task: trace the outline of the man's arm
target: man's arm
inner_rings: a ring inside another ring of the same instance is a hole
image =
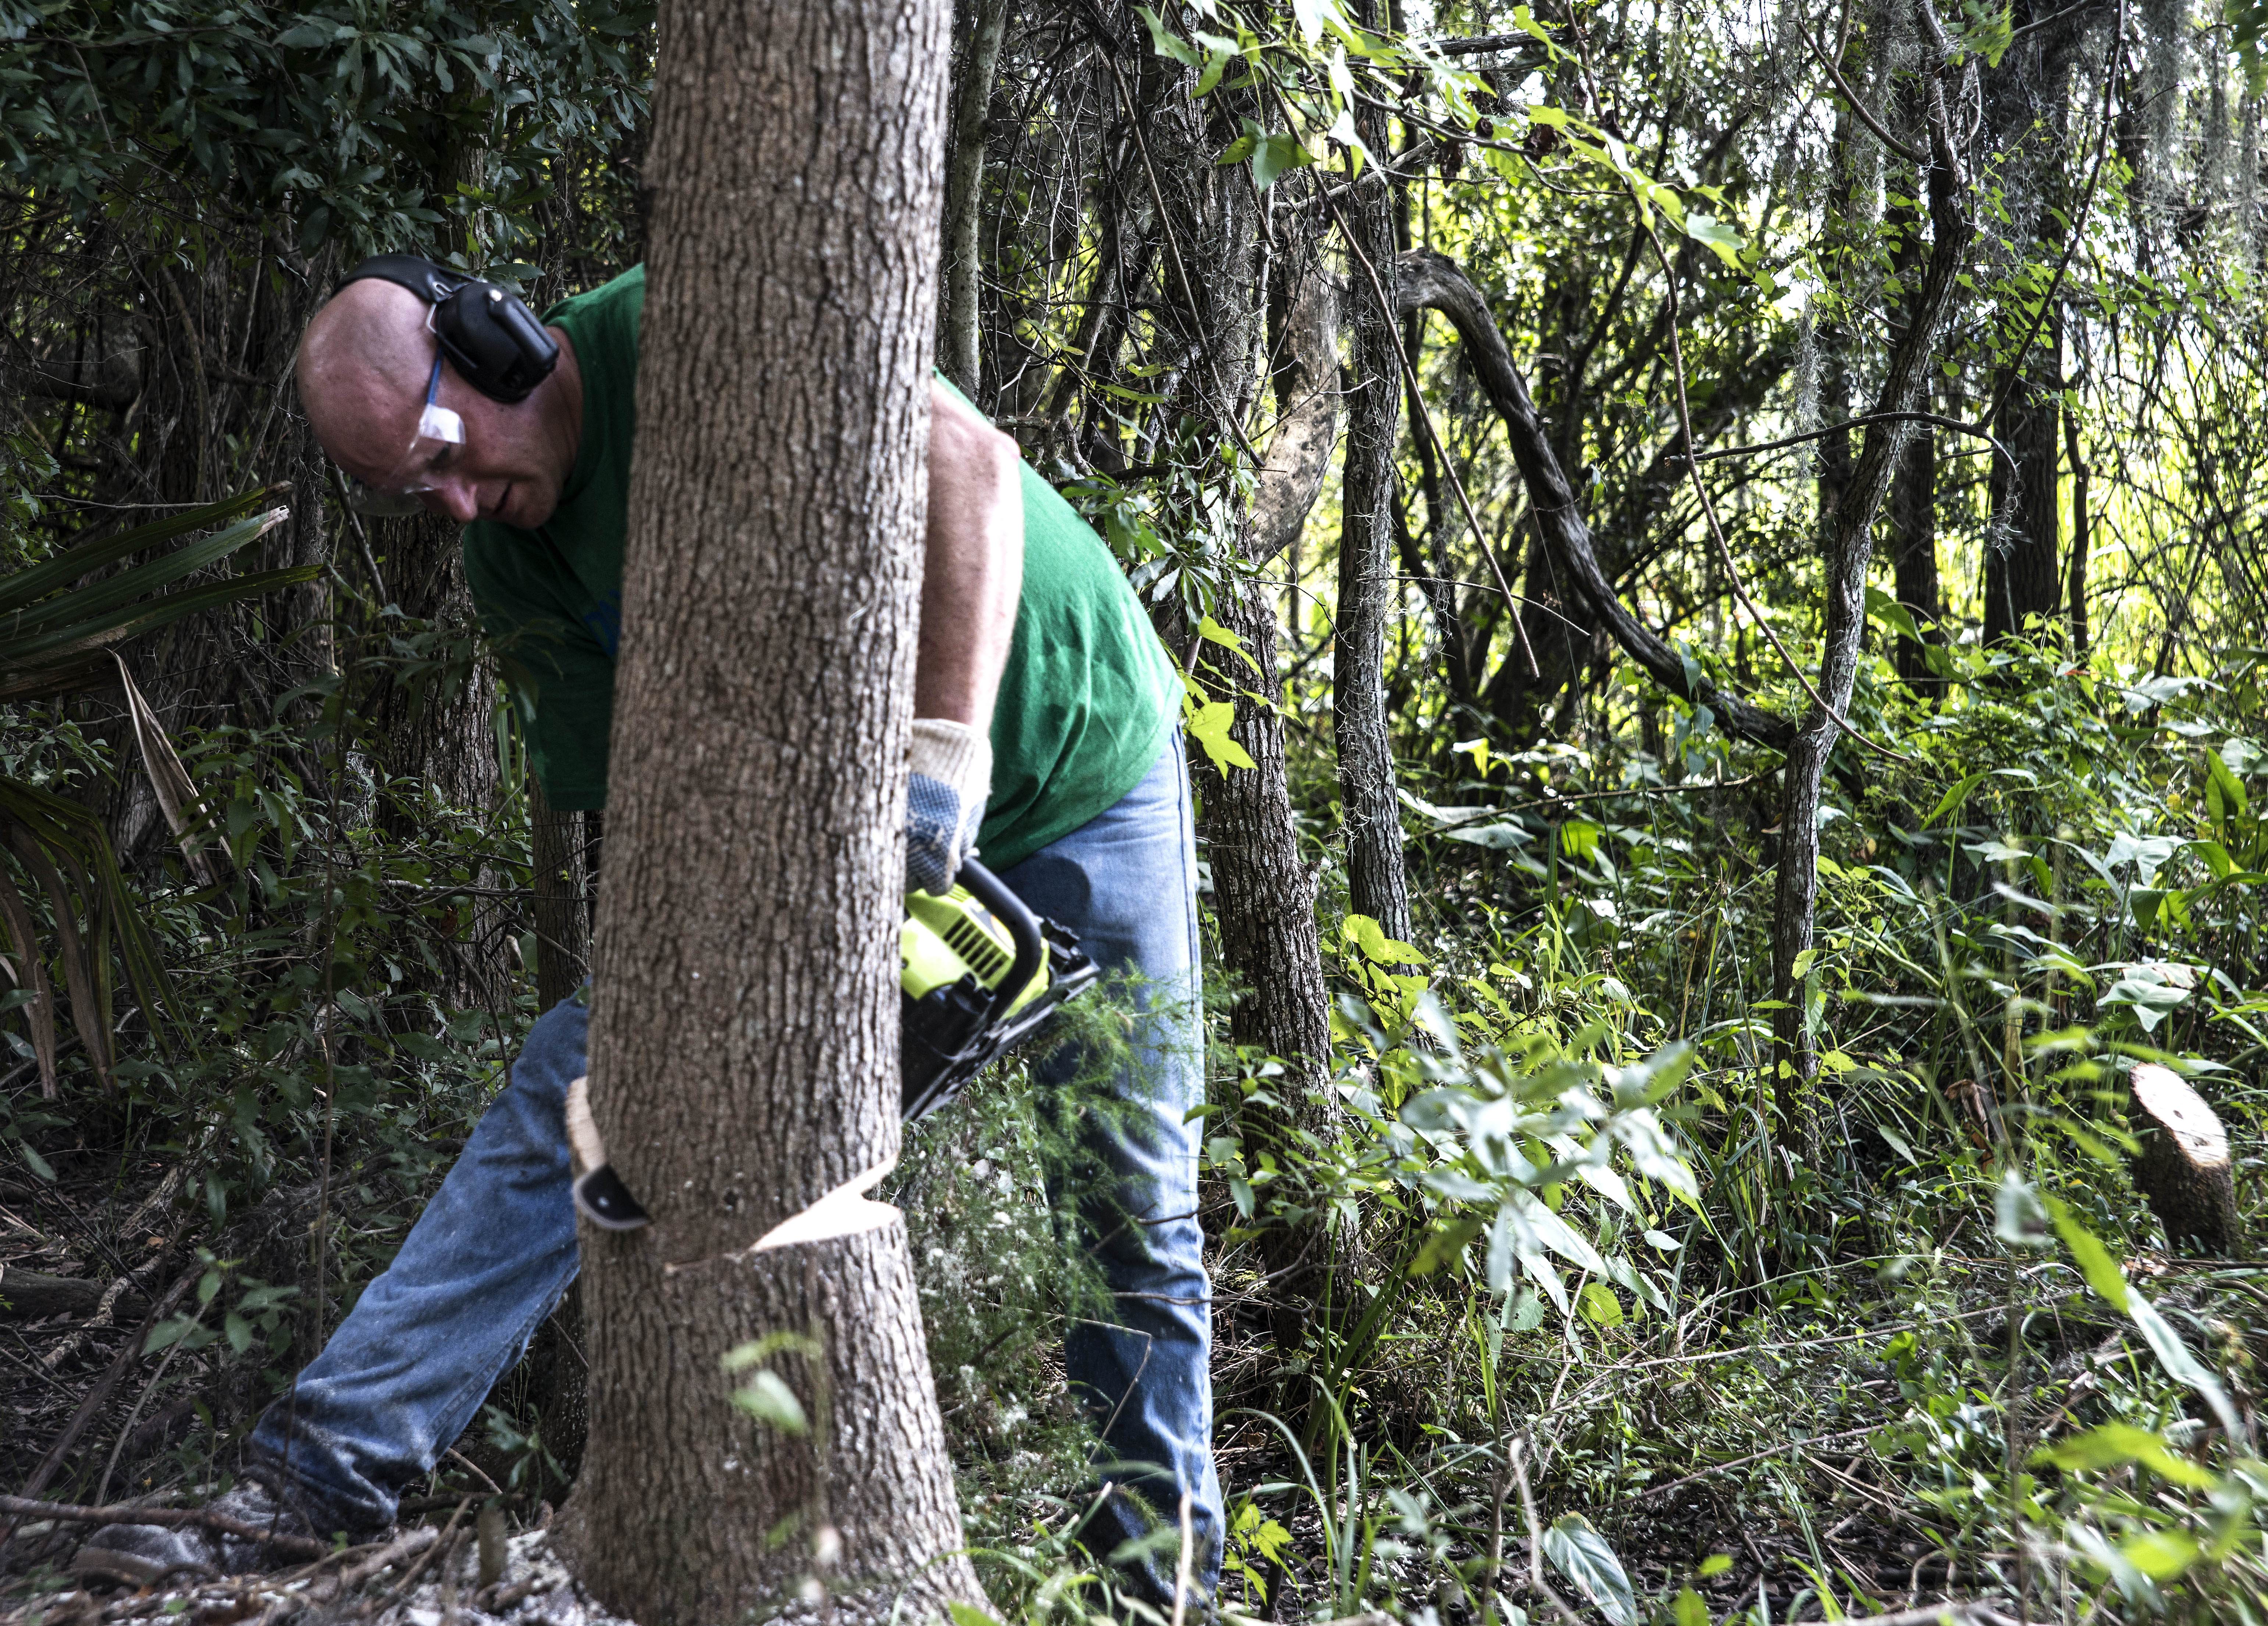
[[[993,703],[1009,652],[1020,598],[1023,549],[1023,520],[1019,452],[1015,442],[949,391],[932,382],[928,515],[915,692],[915,716],[966,724],[981,735],[989,729]]]

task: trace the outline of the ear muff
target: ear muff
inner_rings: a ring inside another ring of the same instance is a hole
[[[556,368],[559,346],[520,298],[495,283],[456,274],[415,255],[379,255],[364,261],[340,281],[339,289],[364,279],[384,280],[408,290],[433,306],[431,324],[445,355],[469,384],[486,397],[507,403],[520,402]]]

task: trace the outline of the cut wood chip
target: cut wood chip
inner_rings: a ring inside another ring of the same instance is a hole
[[[2166,1230],[2169,1250],[2179,1251],[2186,1242],[2198,1245],[2210,1257],[2234,1258],[2242,1246],[2243,1230],[2236,1205],[2228,1138],[2217,1115],[2191,1086],[2169,1068],[2154,1063],[2137,1063],[2130,1076],[2134,1127],[2140,1150],[2132,1162],[2135,1183]]]

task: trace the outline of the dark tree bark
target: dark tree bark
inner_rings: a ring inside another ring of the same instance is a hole
[[[1389,938],[1408,940],[1411,923],[1383,681],[1385,631],[1397,588],[1393,508],[1402,380],[1402,356],[1394,302],[1396,256],[1393,195],[1383,177],[1373,167],[1351,190],[1342,208],[1351,254],[1351,364],[1334,653],[1334,730],[1352,910],[1377,920]]]
[[[1898,636],[1894,664],[1901,680],[1918,692],[1940,684],[1929,666],[1926,645],[1942,643],[1941,593],[1936,555],[1935,499],[1937,471],[1935,438],[1927,425],[1917,427],[1898,455],[1890,499],[1895,597],[1922,634],[1921,640]]]
[[[537,981],[540,1010],[548,1010],[573,994],[587,973],[590,948],[583,843],[584,813],[551,810],[544,799],[538,779],[531,772],[526,781],[532,834],[534,915],[537,936]]]
[[[924,505],[922,460],[938,255],[947,8],[939,0],[744,3],[662,13],[650,177],[656,186],[627,556],[589,1098],[614,1163],[654,1216],[643,1231],[582,1236],[591,1369],[589,1445],[567,1534],[586,1582],[609,1607],[651,1626],[777,1614],[817,1578],[842,1621],[929,1616],[947,1600],[982,1602],[964,1543],[900,1216],[852,1197],[809,1240],[758,1247],[768,1232],[895,1160],[901,841]],[[735,1412],[719,1357],[767,1334],[806,1341],[770,1358],[814,1422],[802,1439]]]
[[[1984,637],[1988,644],[2025,636],[2029,617],[2040,616],[2049,632],[2061,624],[2066,598],[2060,546],[2061,388],[2065,295],[2059,289],[2029,349],[1995,379],[1995,396],[2005,402],[1991,429],[2015,461],[1993,455],[1989,489],[1994,519],[1984,556]],[[2100,11],[2036,0],[2019,0],[2010,17],[2020,35],[1996,69],[1984,75],[1984,114],[2008,195],[2029,204],[2029,220],[2018,217],[2016,238],[2035,259],[2052,268],[2065,252],[2076,187],[2070,173],[2070,87],[2079,48]]]
[[[1996,434],[2017,461],[2014,469],[1995,454],[1990,484],[1994,519],[1984,552],[1984,638],[1989,644],[2024,635],[2030,616],[2052,624],[2059,621],[2066,597],[2060,556],[2061,313],[2051,310],[2043,335],[2020,370],[2003,374],[1999,387],[2007,394]]]

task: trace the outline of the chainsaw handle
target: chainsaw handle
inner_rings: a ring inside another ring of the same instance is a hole
[[[1012,966],[987,1017],[988,1024],[1004,1020],[1018,997],[1041,969],[1046,950],[1039,923],[1027,906],[988,869],[973,858],[964,858],[954,879],[1008,928],[1016,950]]]

